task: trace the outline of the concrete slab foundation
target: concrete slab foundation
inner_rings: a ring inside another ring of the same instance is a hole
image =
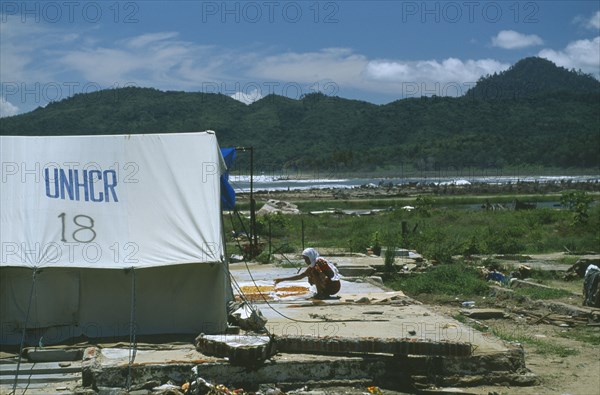
[[[249,340],[240,335],[199,336],[204,348],[188,343],[138,344],[134,354],[127,346],[89,346],[83,353],[82,362],[68,370],[56,370],[62,367],[49,366],[48,374],[80,374],[82,393],[116,393],[129,385],[130,389],[151,390],[161,384],[170,383],[179,386],[205,380],[211,383],[254,391],[261,386],[274,384],[287,390],[302,387],[309,383],[361,383],[410,392],[426,390],[432,387],[463,387],[483,385],[535,385],[538,379],[526,369],[523,349],[475,330],[450,317],[437,314],[400,292],[388,292],[373,281],[342,281],[342,288],[336,299],[320,300],[311,299],[312,291],[305,282],[283,282],[274,287],[271,279],[295,274],[296,269],[275,268],[271,265],[250,265],[251,277],[243,264],[233,264],[231,270],[238,285],[266,291],[255,305],[268,320],[263,334],[250,336]],[[278,295],[278,288],[306,286],[305,291]],[[3,389],[10,374],[9,368],[3,368]],[[225,347],[214,339],[225,338],[232,341]],[[46,366],[38,364],[41,379]],[[41,392],[31,391],[27,393],[49,393],[47,386]]]

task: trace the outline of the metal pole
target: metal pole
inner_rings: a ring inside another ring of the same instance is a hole
[[[302,250],[306,249],[305,248],[305,227],[303,217],[301,220],[301,238]]]
[[[254,160],[253,147],[251,146],[249,147],[236,147],[236,150],[243,152],[250,151],[250,236],[250,244],[252,258],[254,255],[258,249],[258,241],[256,231],[255,204],[253,193],[253,174]]]
[[[269,252],[268,259],[269,263],[271,261],[272,247],[272,236],[271,225],[271,221],[272,220],[268,219],[268,228],[269,236],[268,240],[269,246]]]
[[[253,194],[253,159],[254,161],[253,146],[249,147],[250,151],[250,205],[251,225],[251,229],[252,236],[251,245],[253,246],[253,250],[252,255],[256,254],[258,250],[258,237],[256,233],[256,221],[255,206],[255,202]]]

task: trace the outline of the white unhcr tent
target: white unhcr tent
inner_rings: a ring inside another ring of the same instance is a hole
[[[1,216],[0,306],[1,322],[0,344],[20,344],[23,334],[28,344],[51,344],[78,337],[105,338],[140,335],[220,333],[227,325],[226,302],[232,298],[225,260],[220,204],[220,176],[225,167],[214,131],[197,133],[137,135],[33,137],[0,136],[0,146],[2,171],[0,212]]]

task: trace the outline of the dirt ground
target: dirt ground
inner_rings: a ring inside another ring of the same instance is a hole
[[[534,345],[522,343],[525,353],[526,366],[540,378],[540,385],[531,387],[514,387],[488,386],[462,390],[478,394],[487,394],[495,392],[499,394],[567,394],[594,395],[600,393],[600,346],[568,338],[561,336],[574,329],[545,324],[539,324],[533,325],[518,317],[513,317],[506,319],[480,320],[478,321],[492,329],[510,334],[516,337],[527,336],[555,345],[561,346],[572,351],[574,355],[562,356],[541,351]],[[452,306],[440,306],[430,305],[431,310],[455,317],[461,308]],[[596,328],[595,335],[600,337],[600,328]]]
[[[518,301],[504,296],[479,298],[476,302],[477,307],[504,309],[507,318],[500,319],[474,320],[465,317],[465,322],[488,333],[499,333],[501,338],[515,341],[521,344],[525,352],[526,367],[539,377],[540,385],[531,387],[518,387],[486,386],[461,389],[468,393],[483,394],[523,394],[527,395],[542,394],[600,395],[600,325],[588,325],[585,321],[569,324],[557,322],[550,323],[540,317],[557,316],[544,305],[556,302],[581,307],[583,298],[579,295],[573,295],[556,300],[546,300],[541,303],[529,300]],[[422,295],[415,298],[426,304],[433,311],[453,317],[461,316],[462,305],[428,295]],[[576,280],[567,282],[553,281],[552,286],[572,291],[577,289],[581,291],[583,280]],[[545,259],[551,266],[561,254],[547,254],[547,256],[536,256],[535,259]],[[598,317],[600,309],[593,309]]]

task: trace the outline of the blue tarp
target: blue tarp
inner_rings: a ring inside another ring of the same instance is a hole
[[[236,154],[236,148],[221,148],[221,152],[228,170],[221,176],[221,196],[222,210],[233,210],[235,207],[235,192],[233,188],[229,183],[229,169],[231,169],[235,160]]]

